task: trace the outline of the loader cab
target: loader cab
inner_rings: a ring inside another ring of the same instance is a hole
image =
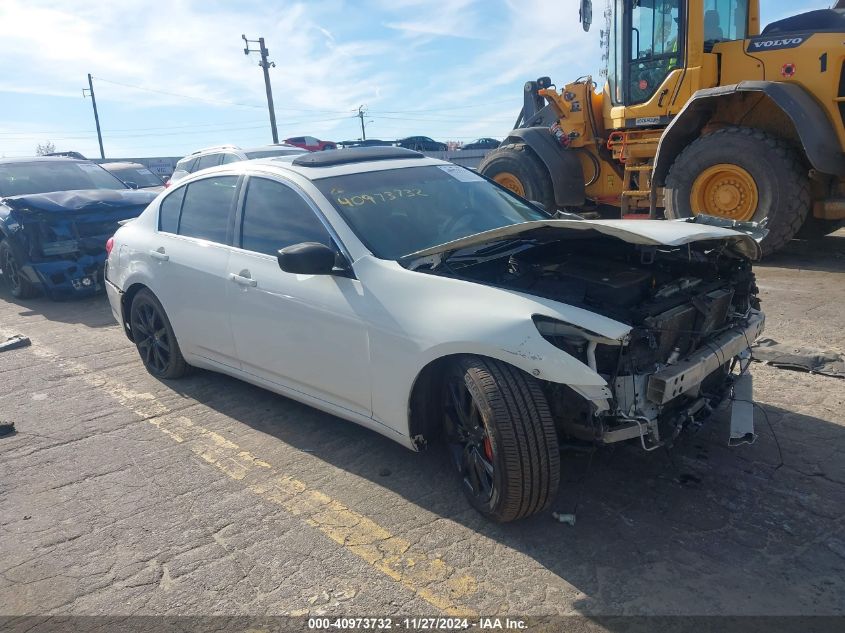
[[[671,71],[682,66],[685,40],[683,28],[685,4],[682,0],[615,0],[612,24],[609,35],[608,81],[613,105],[633,105],[645,102],[655,93]]]
[[[714,45],[720,42],[746,39],[748,34],[749,10],[756,11],[758,0],[612,0],[611,22],[608,34],[608,93],[613,106],[634,106],[650,102],[660,92],[661,96],[656,103],[657,111],[666,108],[671,98],[666,80],[674,70],[684,70],[701,64],[703,54],[711,52]]]

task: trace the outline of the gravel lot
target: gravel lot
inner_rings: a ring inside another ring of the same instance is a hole
[[[376,434],[233,379],[201,371],[182,381],[162,383],[149,376],[112,316],[104,296],[78,302],[15,301],[5,289],[0,294],[0,339],[19,333],[32,337],[32,347],[0,353],[0,419],[15,421],[18,433],[0,440],[0,612],[4,614],[126,615],[131,614],[486,614],[845,615],[845,380],[754,366],[756,398],[768,415],[757,414],[759,440],[752,446],[727,449],[727,411],[696,435],[687,437],[668,455],[624,447],[596,454],[564,453],[564,480],[554,510],[578,513],[575,528],[554,522],[550,513],[504,527],[487,523],[466,505],[442,451],[414,454]],[[816,242],[797,242],[759,267],[758,275],[771,338],[845,352],[845,231]]]

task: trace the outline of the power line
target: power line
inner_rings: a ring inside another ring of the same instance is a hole
[[[380,112],[391,114],[405,114],[431,112],[446,111],[475,108],[485,108],[499,103],[514,102],[514,98],[510,98],[494,101],[486,101],[482,103],[460,106],[441,108],[434,108],[410,110],[397,110],[391,111],[385,110]]]
[[[166,131],[187,129],[194,128],[206,128],[221,127],[227,130],[226,126],[242,124],[256,124],[260,121],[247,120],[249,121],[239,120],[237,121],[230,121],[200,124],[184,124],[173,126],[167,126],[143,128],[116,128],[111,131],[116,132],[128,132],[157,131],[162,130]],[[94,130],[90,129],[70,130],[37,130],[30,132],[16,132],[8,131],[4,132],[0,131],[0,137],[9,135],[27,138],[30,136],[48,136],[56,134],[89,134]],[[323,118],[314,120],[314,122],[321,122],[334,119],[329,119]],[[343,119],[348,117],[344,116],[335,118],[338,119]]]
[[[190,135],[258,129],[263,128],[264,124],[258,125],[229,127],[206,130],[194,130],[181,132],[180,135]],[[340,117],[334,117],[311,120],[283,121],[278,123],[286,126],[326,122],[356,118],[353,114]],[[31,133],[5,133],[8,134],[15,134],[18,136],[8,136],[4,137],[0,140],[10,141],[27,140],[41,136],[49,135],[42,132],[33,132]],[[109,138],[123,139],[153,137],[158,135],[155,133],[143,133],[141,134],[111,134]],[[56,136],[49,133],[50,140],[77,140],[88,139],[87,135]]]
[[[101,77],[95,77],[100,81],[138,90],[186,99],[204,102],[241,107],[257,108],[264,109],[263,105],[245,103],[188,95],[166,91],[105,79]],[[343,113],[351,113],[353,110],[328,110],[308,108],[275,107],[276,110],[286,110],[294,112],[314,112],[340,114]]]
[[[371,115],[376,119],[397,120],[412,121],[437,122],[442,123],[479,121],[479,117],[442,118],[420,117],[411,117],[403,116],[399,117],[380,115]],[[484,117],[485,119],[496,118],[504,120],[506,117],[509,121],[512,117],[509,115],[503,115],[498,117]]]
[[[100,81],[138,90],[198,101],[242,107],[259,108],[265,108],[261,105],[245,103],[184,94],[154,89],[127,83],[96,77]],[[401,110],[376,110],[371,112],[386,114],[400,114],[431,113],[478,108],[484,108],[500,103],[515,102],[512,98],[460,106]],[[314,112],[339,114],[350,112],[358,113],[354,110],[331,110],[311,108],[296,108],[275,106],[274,110],[284,110],[298,112]]]

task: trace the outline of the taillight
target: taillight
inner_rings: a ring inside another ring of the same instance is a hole
[[[110,255],[114,245],[114,238],[112,237],[107,240],[105,247],[106,249],[107,256]]]

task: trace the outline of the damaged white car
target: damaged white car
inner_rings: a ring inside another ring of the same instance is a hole
[[[750,402],[746,380],[750,346],[764,329],[750,261],[760,256],[757,242],[746,234],[699,222],[589,221],[573,216],[555,218],[469,170],[398,148],[365,148],[235,163],[192,175],[157,198],[138,219],[121,228],[109,242],[106,281],[111,306],[148,370],[159,378],[177,378],[194,366],[226,373],[356,422],[416,450],[441,437],[452,452],[461,483],[472,505],[491,519],[508,522],[546,509],[558,491],[561,441],[601,444],[630,441],[647,450],[670,443],[686,426],[699,424],[736,389]],[[731,422],[736,439],[754,437],[747,410]]]

